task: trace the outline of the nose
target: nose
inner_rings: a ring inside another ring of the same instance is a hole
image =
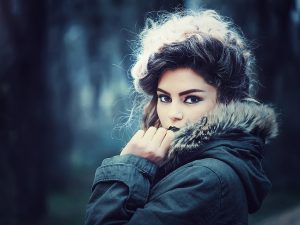
[[[183,114],[180,112],[175,112],[170,115],[170,119],[173,121],[182,120],[183,118]]]
[[[183,113],[180,109],[179,107],[174,105],[170,110],[169,113],[169,117],[172,121],[176,121],[184,119],[183,118]]]

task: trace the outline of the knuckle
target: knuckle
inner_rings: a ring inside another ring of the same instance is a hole
[[[140,134],[144,133],[144,130],[141,129],[136,132],[138,134],[142,133]]]
[[[167,130],[163,127],[159,127],[158,130],[165,131]]]
[[[152,131],[157,130],[157,128],[153,126],[151,126],[151,128],[150,126],[148,130]]]
[[[168,132],[166,131],[168,130],[162,127],[160,127],[159,129],[158,127],[158,132],[164,133]]]
[[[175,137],[175,133],[173,131],[169,130],[168,129],[166,136],[169,138],[174,138]]]

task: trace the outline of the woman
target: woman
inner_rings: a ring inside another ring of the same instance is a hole
[[[257,212],[271,185],[262,168],[263,145],[277,135],[277,125],[274,111],[269,107],[258,102],[254,98],[255,85],[254,58],[245,41],[232,24],[212,10],[198,12],[187,12],[168,15],[157,22],[151,21],[141,34],[141,41],[136,62],[131,71],[134,79],[134,84],[137,91],[144,94],[149,100],[145,106],[142,124],[144,128],[136,133],[118,156],[105,159],[97,170],[92,190],[93,192],[87,207],[86,224],[147,224],[151,225],[168,224],[198,224],[208,225],[212,224],[233,225],[248,223],[248,213]]]

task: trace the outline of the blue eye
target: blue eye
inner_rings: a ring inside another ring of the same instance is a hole
[[[194,104],[199,102],[203,100],[202,98],[195,96],[187,96],[184,101],[186,103],[190,104]]]
[[[163,94],[159,95],[158,96],[158,97],[161,103],[162,102],[167,103],[167,102],[171,102],[172,100],[169,96],[165,95],[161,95]]]

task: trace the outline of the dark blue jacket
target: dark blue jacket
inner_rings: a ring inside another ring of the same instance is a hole
[[[229,225],[248,224],[248,214],[257,211],[269,190],[271,185],[262,168],[261,163],[263,156],[263,144],[270,138],[276,135],[277,129],[274,113],[270,108],[262,105],[251,105],[243,103],[236,103],[216,110],[212,113],[197,123],[186,127],[177,134],[168,160],[160,167],[145,159],[132,155],[116,156],[104,160],[101,166],[97,169],[92,191],[92,195],[87,206],[86,225],[104,224],[165,225],[187,225],[191,224],[206,225]],[[243,115],[235,116],[238,108]],[[222,114],[222,120],[218,115]]]

